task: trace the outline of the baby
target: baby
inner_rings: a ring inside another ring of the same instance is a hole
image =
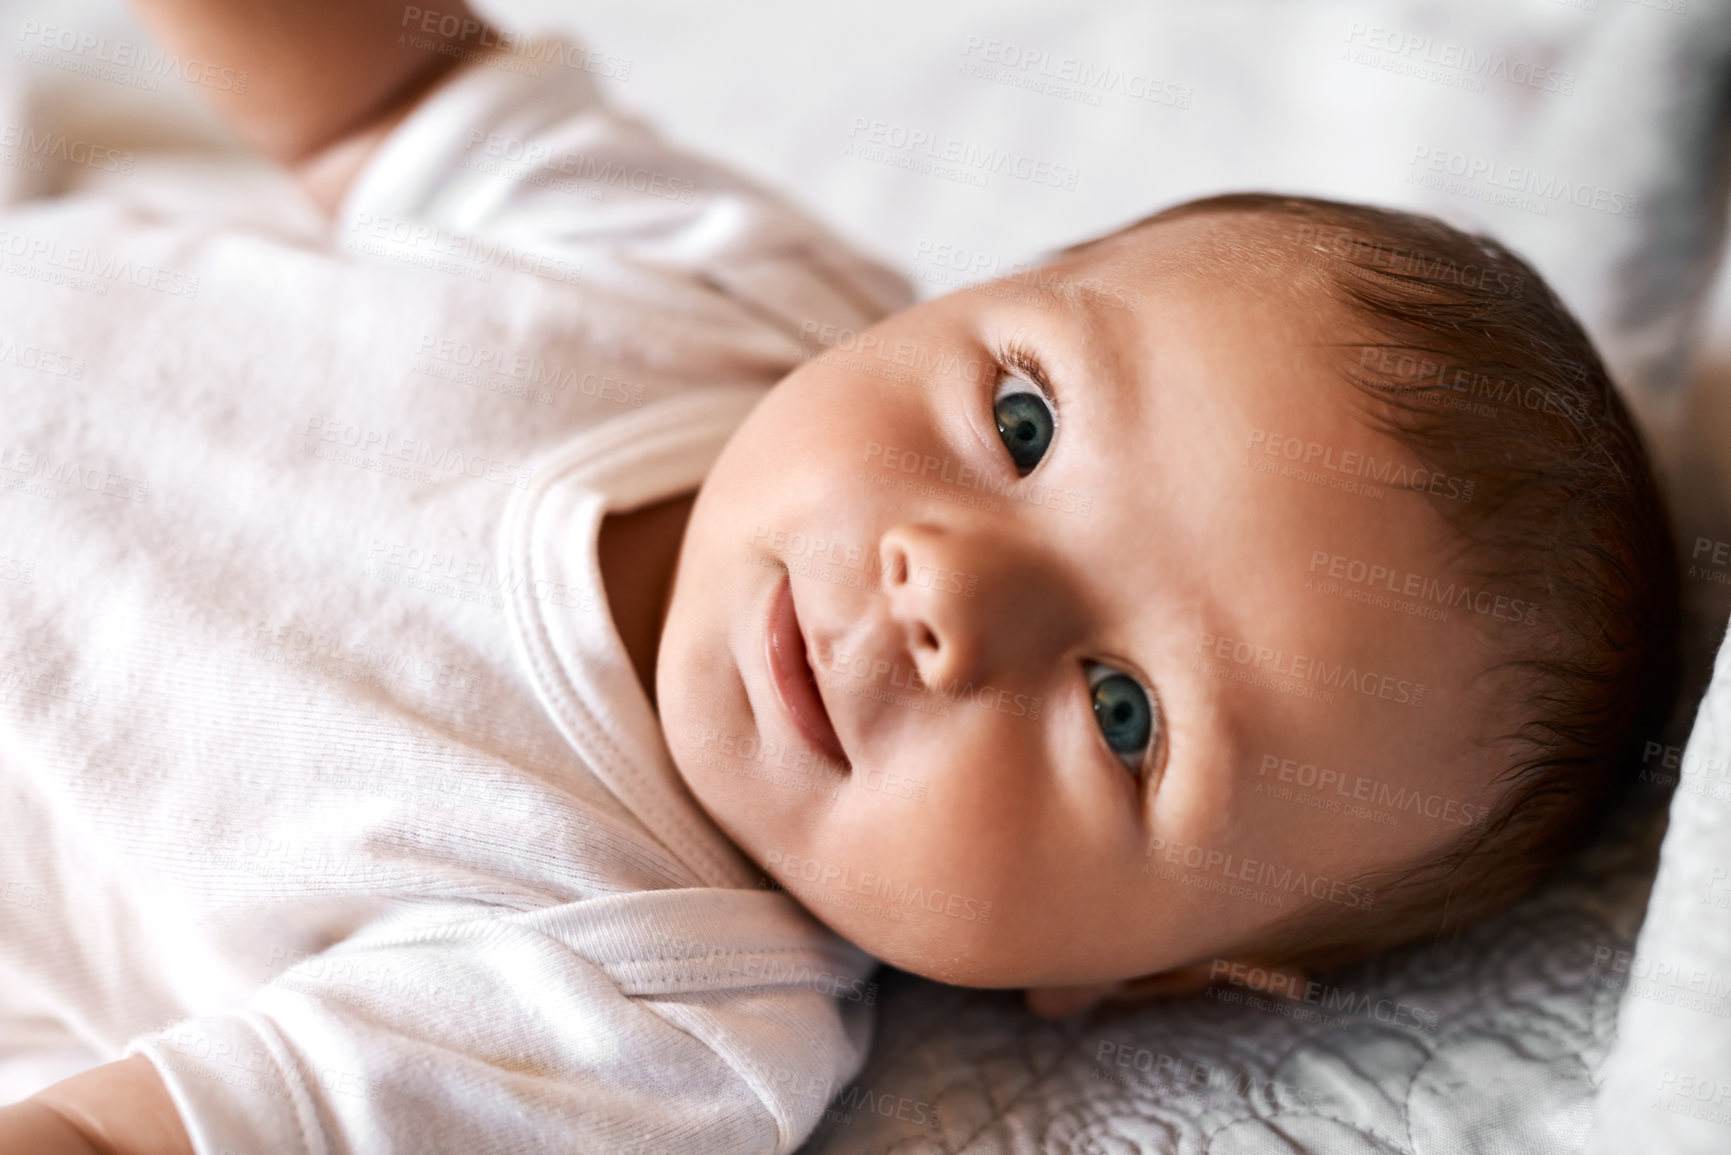
[[[1506,905],[1567,856],[1618,792],[1634,743],[1658,725],[1670,695],[1678,596],[1672,539],[1641,443],[1590,342],[1534,271],[1499,245],[1418,216],[1303,198],[1234,194],[1191,202],[1069,251],[1034,273],[909,308],[788,376],[740,428],[703,484],[686,530],[657,665],[663,727],[686,782],[731,839],[838,933],[896,966],[959,985],[1024,988],[1035,1011],[1065,1014],[1107,995],[1189,989],[1248,957],[1273,970],[1276,991],[1404,940],[1442,935]],[[818,793],[759,784],[749,771],[762,762],[793,765],[826,784]]]
[[[606,61],[557,41],[514,42],[457,7],[156,1],[140,5],[177,52],[244,71],[247,87],[212,93],[245,134],[294,169],[333,220],[330,241],[165,224],[88,201],[11,212],[3,227],[58,254],[67,238],[196,274],[197,302],[139,292],[75,333],[73,289],[6,286],[8,322],[79,358],[57,393],[12,373],[0,553],[28,558],[33,580],[6,582],[6,760],[0,764],[0,1022],[52,1024],[101,1063],[0,1111],[0,1152],[792,1151],[865,1058],[877,959],[950,984],[1021,989],[1038,1015],[1189,989],[1253,964],[1280,990],[1395,944],[1445,935],[1515,899],[1581,844],[1667,700],[1678,592],[1671,537],[1642,445],[1586,336],[1531,269],[1499,246],[1415,216],[1299,197],[1236,195],[1183,204],[1009,278],[909,308],[896,280],[756,188],[665,147],[597,102],[584,77]]]

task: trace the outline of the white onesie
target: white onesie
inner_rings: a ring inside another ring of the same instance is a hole
[[[99,1060],[142,1051],[159,1069],[200,1154],[785,1151],[796,1148],[861,1064],[871,1034],[871,961],[761,879],[685,791],[607,611],[594,548],[601,515],[693,489],[762,391],[821,345],[814,337],[856,329],[909,299],[902,283],[750,184],[673,150],[597,102],[574,51],[555,48],[467,64],[393,132],[349,194],[326,242],[157,215],[96,195],[22,205],[0,217],[0,248],[27,252],[0,282],[0,1017],[58,1021]]]

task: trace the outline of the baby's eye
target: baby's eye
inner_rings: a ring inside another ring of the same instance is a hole
[[[1108,745],[1132,771],[1139,770],[1145,762],[1156,724],[1156,710],[1147,693],[1138,680],[1129,675],[1097,663],[1087,663],[1094,715]]]
[[[1020,476],[1025,476],[1034,469],[1044,455],[1051,441],[1055,425],[1052,411],[1044,397],[1025,382],[1008,376],[1000,386],[994,404],[994,409],[998,430]]]

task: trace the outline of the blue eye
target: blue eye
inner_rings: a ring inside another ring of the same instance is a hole
[[[993,406],[999,434],[1017,468],[1019,476],[1026,476],[1039,462],[1049,447],[1055,426],[1052,412],[1044,397],[1036,392],[1024,390],[1000,393]],[[1013,379],[1005,385],[1016,384]]]
[[[1095,718],[1108,745],[1132,771],[1143,766],[1156,726],[1156,709],[1139,681],[1129,675],[1095,663],[1090,663],[1089,680]]]

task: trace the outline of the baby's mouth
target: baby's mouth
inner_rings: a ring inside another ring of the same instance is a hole
[[[778,698],[807,742],[845,768],[849,763],[825,704],[807,655],[807,645],[800,627],[789,578],[784,572],[772,601],[765,634],[767,662]]]

